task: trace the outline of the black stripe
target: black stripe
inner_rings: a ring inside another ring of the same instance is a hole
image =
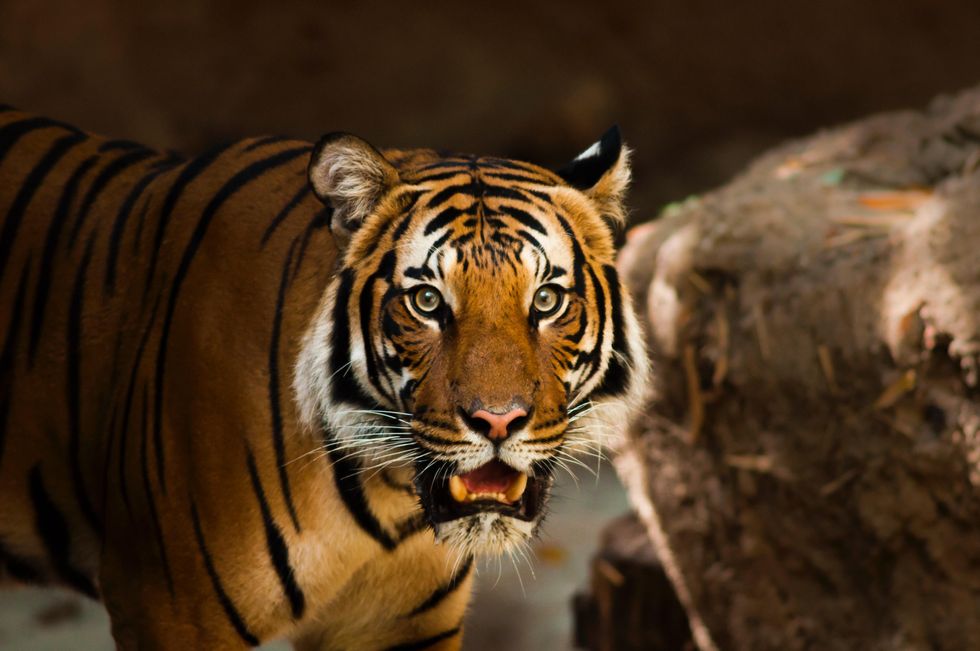
[[[386,487],[396,491],[404,493],[411,496],[415,496],[415,490],[411,484],[402,484],[396,481],[390,474],[387,468],[383,468],[380,473],[379,476]]]
[[[523,203],[529,203],[533,205],[533,200],[530,192],[521,188],[504,186],[488,183],[483,183],[483,198],[486,199],[490,198],[495,199],[507,199],[517,201]]]
[[[410,179],[411,185],[419,184],[449,179],[464,173],[468,173],[469,169],[466,167],[461,167],[454,170],[443,172],[439,172],[428,175],[417,176]]]
[[[488,179],[524,183],[534,185],[541,187],[552,187],[555,185],[539,175],[519,174],[509,172],[487,171],[482,171],[484,177]],[[521,187],[522,190],[533,192],[533,190]]]
[[[98,151],[102,153],[119,150],[124,151],[129,151],[141,149],[148,149],[142,144],[131,140],[123,139],[115,139],[113,140],[108,140],[99,146]]]
[[[95,240],[93,232],[89,239],[80,265],[76,273],[76,279],[69,304],[66,344],[67,361],[66,366],[67,377],[66,381],[69,431],[69,451],[71,480],[83,515],[96,532],[101,532],[101,524],[87,493],[82,473],[80,455],[81,429],[81,386],[82,312],[86,279]]]
[[[51,127],[59,127],[76,134],[81,132],[74,127],[59,121],[38,117],[33,117],[4,125],[0,130],[0,162],[1,164],[10,151],[23,136],[33,131]]]
[[[418,267],[409,267],[403,270],[404,276],[418,280],[434,280],[436,275],[429,267],[420,266]],[[450,234],[448,233],[439,238],[437,242],[440,246],[444,244]],[[433,246],[432,249],[437,249],[437,246]]]
[[[135,232],[132,241],[131,251],[133,255],[139,254],[142,236],[146,219],[149,209],[153,204],[154,194],[151,192],[143,202],[143,206],[140,210],[137,220]]]
[[[0,236],[0,277],[3,276],[10,258],[12,247],[27,209],[31,200],[50,172],[72,147],[86,139],[82,134],[71,133],[58,139],[35,166],[20,185],[18,192],[7,213]]]
[[[74,567],[70,561],[70,533],[65,518],[53,502],[44,486],[39,464],[35,464],[29,472],[29,490],[35,514],[35,525],[37,533],[41,539],[50,558],[51,565],[66,584],[93,598],[98,598],[96,589],[91,579]]]
[[[29,255],[21,272],[3,347],[0,351],[0,463],[4,455],[7,430],[7,421],[12,401],[14,372],[14,358],[22,322],[23,310],[26,294],[26,289],[31,260]]]
[[[584,269],[586,262],[583,251],[573,229],[568,221],[561,214],[555,214],[556,218],[562,227],[572,246],[573,252],[573,261],[574,289],[579,295],[584,297]]]
[[[396,525],[396,529],[398,536],[397,542],[400,544],[412,536],[430,529],[429,522],[424,512],[420,512],[408,517]],[[415,496],[414,489],[409,488],[407,492],[410,496]]]
[[[162,437],[162,414],[166,359],[170,332],[178,298],[192,262],[214,217],[224,203],[241,189],[267,172],[285,164],[309,152],[309,146],[305,146],[289,149],[255,162],[237,173],[221,187],[204,209],[181,258],[172,283],[163,321],[155,373],[155,396],[153,412],[153,427],[158,473],[158,481],[164,495],[166,494],[165,465]]]
[[[298,204],[311,193],[311,187],[308,183],[304,183],[285,206],[279,211],[267,228],[262,237],[260,243],[260,248],[264,246],[273,233]]]
[[[159,295],[154,304],[148,321],[137,347],[127,387],[122,417],[120,423],[119,478],[119,490],[128,513],[131,517],[133,513],[129,496],[126,466],[126,454],[128,434],[131,430],[129,424],[131,409],[134,397],[138,370],[139,370],[160,302]],[[144,398],[143,429],[143,435],[145,440],[147,403]],[[144,386],[144,394],[146,390]]]
[[[605,293],[600,285],[599,280],[591,264],[587,268],[592,285],[595,299],[595,305],[597,313],[596,326],[597,337],[594,345],[591,350],[581,358],[591,363],[592,367],[578,385],[583,386],[592,379],[600,369],[602,350],[606,335],[606,314]]]
[[[502,213],[514,219],[523,225],[544,235],[548,235],[547,229],[542,225],[540,221],[527,212],[513,206],[507,205],[501,205],[498,210]]]
[[[195,535],[199,550],[203,558],[207,572],[219,601],[232,626],[243,640],[252,647],[260,644],[260,640],[250,632],[238,611],[225,591],[218,575],[211,556],[206,546],[196,506],[192,500],[191,505],[191,513]]]
[[[563,431],[556,434],[548,437],[533,439],[526,440],[525,443],[530,444],[547,444],[556,442],[560,440],[565,436],[565,432]]]
[[[430,648],[437,643],[451,638],[460,633],[462,627],[456,627],[433,636],[420,640],[389,647],[384,651],[423,651]]]
[[[164,199],[153,243],[150,262],[148,266],[144,296],[153,280],[160,249],[163,243],[166,229],[176,204],[186,187],[216,160],[220,155],[233,146],[233,144],[228,144],[197,157],[186,163],[181,172],[177,177]]]
[[[610,301],[612,306],[611,317],[613,324],[613,340],[612,347],[613,353],[602,381],[592,393],[592,397],[597,397],[622,394],[626,391],[628,380],[627,364],[632,363],[632,358],[625,339],[622,309],[622,298],[617,274],[615,268],[611,265],[604,265],[604,271],[606,280],[610,293]]]
[[[416,192],[411,197],[408,204],[403,210],[407,213],[397,226],[392,235],[392,241],[397,243],[407,230],[411,222],[417,213],[414,209],[422,193]]]
[[[420,175],[426,172],[438,170],[439,171],[447,171],[456,168],[463,168],[459,171],[469,171],[472,166],[472,162],[468,159],[457,158],[450,160],[442,160],[422,166],[412,170],[412,175]]]
[[[368,380],[378,392],[384,394],[394,403],[397,399],[388,375],[379,371],[378,354],[372,343],[374,339],[371,332],[371,326],[377,320],[373,318],[374,296],[374,287],[376,282],[380,280],[390,283],[395,265],[395,251],[388,251],[383,256],[375,272],[365,281],[359,296],[359,305],[360,327],[365,356],[366,374]],[[381,379],[388,380],[388,388],[382,385]]]
[[[429,249],[424,262],[425,265],[429,265],[432,256],[442,252],[443,250],[443,246],[451,236],[453,232],[447,232],[435,240]]]
[[[163,535],[162,527],[157,509],[149,474],[147,445],[148,437],[148,421],[149,403],[148,388],[143,384],[140,455],[140,468],[152,526],[157,547],[160,554],[162,568],[170,596],[174,596],[174,587]]]
[[[526,231],[522,229],[516,229],[514,234],[528,242],[530,244],[541,253],[542,259],[546,265],[550,266],[547,258],[547,254],[540,242],[537,238]],[[552,280],[564,274],[562,272],[549,275],[547,279]]]
[[[360,469],[357,463],[333,446],[329,453],[336,486],[349,512],[361,529],[388,551],[393,551],[398,544],[384,529],[371,510],[359,478]]]
[[[123,173],[129,168],[155,155],[155,152],[148,150],[138,150],[129,152],[115,159],[106,165],[94,179],[82,202],[81,207],[70,230],[68,240],[69,247],[73,247],[82,228],[94,204],[102,192],[115,177]]]
[[[418,438],[437,445],[453,446],[470,445],[466,440],[453,440],[428,434],[421,431],[413,430],[412,435]]]
[[[298,240],[294,238],[287,255],[281,278],[273,319],[269,350],[269,379],[268,386],[274,449],[280,484],[286,506],[295,530],[300,532],[300,526],[292,498],[290,484],[286,466],[284,437],[279,388],[279,347],[281,328],[289,271]]]
[[[350,269],[342,269],[332,314],[331,349],[330,363],[331,393],[334,402],[345,402],[368,408],[372,407],[374,401],[368,397],[356,380],[350,365],[350,327],[347,301],[350,300],[354,281],[354,271]]]
[[[429,198],[425,205],[430,209],[435,210],[453,198],[460,195],[472,198],[480,198],[484,193],[484,185],[467,176],[466,183],[445,187]]]
[[[101,500],[101,512],[104,514],[109,512],[108,502],[110,492],[116,492],[110,489],[110,474],[112,463],[112,457],[115,445],[115,438],[117,434],[117,427],[119,415],[119,405],[117,401],[113,399],[104,450],[104,457],[102,467],[102,475],[100,487],[102,491]],[[121,328],[117,340],[117,353],[118,351],[118,343],[123,333]],[[113,377],[111,386],[116,386],[116,377]],[[124,315],[123,322],[127,321]]]
[[[302,236],[291,279],[295,279],[299,272],[311,237],[314,232],[330,225],[332,214],[332,209],[328,208],[323,208],[314,215],[305,228]]]
[[[284,592],[290,604],[292,615],[295,619],[301,618],[305,609],[305,595],[297,583],[289,559],[289,551],[281,531],[273,518],[261,482],[251,449],[246,445],[246,457],[251,483],[260,507],[269,555]]]
[[[8,549],[0,538],[0,570],[6,571],[9,576],[18,581],[29,583],[36,583],[42,580],[43,576],[39,569],[29,560],[18,555]]]
[[[125,228],[134,207],[139,198],[151,182],[170,168],[165,167],[159,167],[152,170],[136,183],[121,205],[118,211],[111,231],[107,253],[106,272],[104,283],[104,291],[109,294],[114,294],[116,275],[116,270],[120,247]]]
[[[445,209],[430,220],[426,225],[423,232],[428,235],[446,226],[459,217],[469,213],[474,207],[475,204],[462,209],[451,207]]]
[[[83,161],[67,181],[49,225],[39,266],[39,273],[35,291],[35,297],[32,315],[29,351],[29,364],[33,364],[40,340],[50,288],[55,256],[61,232],[67,221],[81,179],[98,160],[98,156],[92,156]]]
[[[473,561],[473,557],[468,557],[464,563],[452,577],[444,584],[435,589],[431,595],[417,607],[404,616],[407,618],[413,617],[433,609],[437,607],[443,601],[459,588],[469,575],[472,569]]]
[[[500,168],[525,172],[529,174],[535,175],[543,181],[551,176],[546,171],[531,164],[516,160],[492,157],[485,157],[481,159],[481,168]],[[560,177],[554,177],[556,181]]]
[[[247,146],[243,148],[243,152],[250,152],[266,145],[276,143],[288,141],[293,139],[278,135],[269,135],[265,136],[254,138],[252,142]]]
[[[530,204],[535,207],[540,207],[536,204],[539,202],[545,207],[552,206],[554,202],[551,197],[547,193],[518,186],[500,186],[493,184],[486,184],[487,192],[485,196],[490,198],[509,199]]]

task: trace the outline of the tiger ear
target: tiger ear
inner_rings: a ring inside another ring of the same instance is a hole
[[[326,205],[333,209],[331,227],[336,235],[346,240],[364,222],[380,201],[399,181],[398,172],[377,149],[362,139],[346,133],[336,132],[323,136],[312,151],[308,171],[309,181],[316,196]]]
[[[622,229],[626,223],[626,213],[623,201],[631,176],[629,161],[630,150],[623,145],[619,128],[614,125],[597,141],[564,166],[558,169],[557,173],[565,182],[581,191],[594,202],[603,218],[611,225],[614,231]]]

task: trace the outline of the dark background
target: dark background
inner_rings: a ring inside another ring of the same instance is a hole
[[[444,2],[379,3],[284,0],[279,2],[229,1],[0,0],[0,101],[71,121],[91,130],[191,152],[221,140],[269,132],[312,138],[334,129],[354,132],[381,146],[421,146],[516,156],[547,164],[559,164],[590,143],[612,123],[619,123],[635,153],[634,220],[652,217],[663,204],[723,182],[757,152],[784,139],[877,110],[920,106],[936,93],[952,91],[980,81],[980,1],[960,0],[706,2],[702,0],[536,4],[503,0],[490,3]]]
[[[519,157],[549,165],[559,165],[595,140],[610,124],[619,123],[635,154],[635,180],[630,200],[635,221],[653,218],[665,204],[722,184],[765,147],[879,110],[920,107],[937,94],[980,83],[980,0],[954,0],[709,2],[702,0],[530,4],[513,0],[395,3],[227,0],[0,0],[0,102],[76,123],[86,129],[192,153],[220,141],[271,132],[313,139],[325,132],[346,129],[382,146],[421,146]],[[550,546],[574,546],[561,563],[536,560],[539,578],[527,591],[506,571],[498,587],[492,567],[471,611],[467,648],[552,649],[570,634],[569,584],[582,586],[599,524],[622,510],[624,498],[613,480],[598,489],[588,481],[555,511]],[[83,623],[57,629],[42,643],[25,621],[48,622],[30,612],[47,599],[24,592],[0,601],[0,646],[25,649],[110,648],[106,620],[93,605],[74,606],[68,621],[86,612]]]

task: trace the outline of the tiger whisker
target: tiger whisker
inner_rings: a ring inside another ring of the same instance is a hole
[[[526,592],[520,570],[517,564],[512,551],[508,550],[508,556],[514,566],[515,572],[517,576],[519,584],[521,588],[523,597],[526,599]]]
[[[527,564],[533,580],[536,580],[536,574],[534,570],[533,563],[530,557],[531,552],[529,544],[525,541],[521,541],[519,545],[515,548],[515,552],[519,554],[524,559]]]

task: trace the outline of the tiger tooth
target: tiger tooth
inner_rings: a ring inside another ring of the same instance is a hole
[[[454,500],[458,502],[472,501],[473,497],[468,491],[463,481],[460,477],[454,475],[450,477],[449,484],[449,491]]]
[[[506,502],[513,503],[519,500],[522,496],[526,488],[528,479],[527,475],[521,472],[507,490],[503,497]]]

